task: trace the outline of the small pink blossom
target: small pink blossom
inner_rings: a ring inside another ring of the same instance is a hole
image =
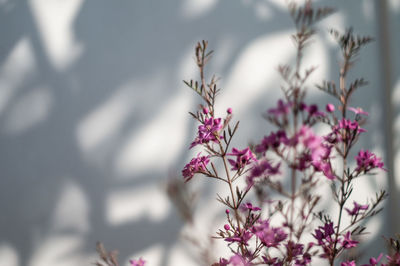
[[[351,107],[348,107],[348,111],[349,110],[353,112],[357,115],[362,115],[360,114],[368,116],[369,114],[369,113],[365,111],[361,108],[359,107],[355,108]]]
[[[245,245],[249,245],[248,242],[252,237],[254,235],[249,231],[244,231],[242,230],[241,232],[235,231],[235,233],[233,236],[225,238],[225,241],[233,243],[234,242],[240,243]]]
[[[369,206],[368,204],[364,205],[361,205],[354,201],[353,202],[354,206],[352,210],[351,210],[347,208],[344,209],[348,212],[348,214],[352,216],[357,215],[358,215],[361,210],[367,210]]]
[[[227,111],[228,114],[232,114],[233,110],[232,112],[232,108],[228,108]]]
[[[295,243],[292,241],[288,241],[287,245],[286,243],[285,245],[287,252],[287,254],[291,257],[295,257],[303,254],[303,250],[304,246],[303,244]]]
[[[241,169],[252,162],[252,161],[256,161],[255,155],[253,154],[251,150],[248,147],[242,150],[239,150],[235,148],[233,148],[231,153],[227,154],[229,156],[236,156],[236,160],[230,159],[228,159],[229,162],[232,166],[231,170],[239,170]]]
[[[344,248],[347,249],[354,247],[356,247],[359,242],[351,239],[351,233],[349,230],[345,235],[341,243]]]
[[[379,262],[382,258],[383,254],[381,253],[377,258],[371,257],[369,260],[369,264],[364,264],[361,266],[374,266],[378,265]]]
[[[315,116],[321,116],[323,117],[327,115],[325,113],[318,110],[318,106],[315,104],[309,105],[309,106],[304,103],[301,103],[300,108],[302,110],[306,110],[308,113],[310,117]]]
[[[331,113],[335,111],[335,106],[332,104],[330,103],[326,105],[326,111],[330,113]]]
[[[131,260],[129,261],[131,265],[132,266],[145,266],[146,262],[146,261],[141,258],[138,259],[140,260]]]
[[[271,132],[269,136],[264,137],[261,143],[256,146],[255,151],[257,153],[261,153],[265,154],[266,151],[271,148],[272,149],[276,149],[279,147],[281,143],[287,143],[288,140],[284,131],[280,130],[276,132]]]
[[[285,103],[282,99],[278,100],[278,104],[276,108],[272,108],[268,110],[268,113],[273,115],[277,118],[281,116],[282,115],[287,115],[289,112],[292,105],[291,103]]]
[[[344,119],[340,120],[338,125],[336,125],[334,129],[338,130],[342,129],[350,131],[357,131],[357,133],[361,133],[366,132],[366,130],[360,127],[357,121],[352,121],[348,119],[342,118]]]
[[[354,260],[353,261],[349,261],[343,262],[342,261],[341,266],[356,266],[356,264]]]
[[[249,202],[241,205],[241,209],[244,211],[250,210],[251,211],[259,211],[262,209],[256,206],[254,206]]]
[[[186,164],[182,171],[182,174],[185,180],[185,182],[189,181],[194,175],[194,174],[204,172],[206,169],[206,167],[209,162],[209,156],[200,156],[200,152],[197,156],[198,157],[193,158],[188,164]]]
[[[244,257],[238,254],[237,254],[233,256],[232,256],[229,261],[232,266],[247,266],[251,265]]]
[[[282,228],[276,227],[271,227],[269,223],[269,220],[265,220],[259,222],[255,225],[252,227],[252,231],[266,247],[277,247],[280,243],[286,239],[288,235],[285,232]]]
[[[255,178],[262,177],[266,177],[278,174],[281,172],[279,170],[281,163],[277,163],[274,167],[268,160],[262,159],[264,160],[257,161],[254,163],[249,176],[247,177],[247,181],[248,185],[253,185],[254,181]]]

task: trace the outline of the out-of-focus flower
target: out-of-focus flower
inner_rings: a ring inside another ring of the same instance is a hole
[[[353,112],[357,115],[362,115],[360,114],[368,116],[369,114],[369,113],[365,111],[361,108],[359,107],[355,108],[351,107],[348,107],[349,110]]]
[[[332,104],[330,103],[326,105],[326,111],[331,113],[335,111],[335,106]]]
[[[263,220],[265,221],[261,221],[257,224],[252,227],[252,231],[260,240],[265,246],[270,247],[277,247],[281,242],[287,238],[287,235],[283,229],[278,227],[271,227],[268,220]]]
[[[256,145],[255,152],[257,153],[261,153],[265,154],[265,152],[269,149],[277,149],[280,145],[282,143],[286,143],[288,140],[284,131],[280,130],[276,132],[271,132],[269,136],[264,137],[260,144]]]
[[[344,209],[348,212],[348,214],[352,216],[357,215],[358,215],[361,210],[367,210],[369,206],[368,204],[362,205],[358,204],[357,202],[353,201],[354,206],[352,210],[351,210],[347,208]]]
[[[129,261],[131,265],[132,266],[144,266],[146,265],[146,261],[141,258],[138,259],[140,260],[131,260]]]
[[[293,105],[290,103],[285,103],[282,99],[278,100],[278,104],[276,108],[272,108],[268,110],[268,113],[273,115],[277,118],[281,116],[281,115],[285,115],[289,113],[290,109],[290,107]]]
[[[347,262],[343,262],[342,261],[341,266],[356,266],[356,265],[355,261],[345,261]]]
[[[382,252],[377,258],[371,257],[369,260],[369,264],[364,264],[361,266],[374,266],[378,265],[378,264],[381,259],[383,255]]]

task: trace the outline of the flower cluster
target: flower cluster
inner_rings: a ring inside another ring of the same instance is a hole
[[[211,141],[217,142],[218,135],[219,131],[222,127],[221,120],[221,118],[217,118],[209,117],[210,118],[205,118],[204,123],[198,127],[198,135],[195,140],[191,143],[190,148],[192,148],[197,145],[200,144],[206,144],[210,142]]]
[[[206,171],[207,165],[209,162],[209,156],[200,156],[200,152],[197,156],[198,157],[193,158],[188,164],[186,164],[182,171],[182,174],[185,179],[186,182],[190,180],[196,173],[202,173]]]
[[[362,172],[366,173],[373,169],[377,168],[384,169],[383,167],[384,165],[380,158],[376,157],[376,155],[371,152],[367,150],[360,150],[358,154],[355,158],[357,163],[357,166],[355,170],[358,172]]]

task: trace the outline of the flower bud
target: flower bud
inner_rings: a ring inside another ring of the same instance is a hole
[[[327,104],[326,106],[326,110],[327,112],[331,112],[335,111],[335,106],[332,104]]]

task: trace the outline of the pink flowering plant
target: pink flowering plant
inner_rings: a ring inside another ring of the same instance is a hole
[[[281,88],[282,94],[276,105],[265,112],[264,118],[275,127],[255,144],[247,147],[232,147],[232,141],[239,128],[239,121],[235,121],[233,109],[228,107],[224,114],[216,114],[216,99],[219,92],[218,79],[213,75],[209,80],[205,74],[205,67],[210,60],[213,52],[208,50],[208,41],[199,42],[195,48],[195,56],[200,78],[183,82],[203,99],[198,109],[190,113],[198,125],[197,133],[188,148],[201,150],[183,167],[182,174],[185,183],[201,176],[226,185],[226,190],[217,193],[217,199],[224,207],[225,222],[213,237],[225,243],[230,255],[207,263],[215,266],[274,265],[309,265],[323,261],[330,265],[356,265],[360,258],[355,251],[366,232],[365,221],[381,211],[380,203],[388,196],[384,190],[378,191],[374,197],[366,198],[362,201],[354,201],[351,196],[355,188],[354,180],[364,178],[379,171],[386,171],[382,160],[371,151],[357,148],[357,141],[367,133],[363,126],[367,119],[368,112],[350,105],[353,94],[361,87],[367,85],[367,81],[361,78],[349,82],[347,77],[363,47],[371,42],[372,38],[355,35],[351,28],[342,33],[331,29],[331,35],[337,42],[342,55],[338,82],[324,81],[315,87],[331,96],[334,101],[323,108],[306,100],[308,80],[316,68],[303,66],[303,56],[316,31],[316,24],[334,11],[330,8],[314,8],[308,0],[301,6],[292,3],[288,6],[297,31],[292,35],[297,55],[294,66],[282,65],[278,69],[283,81]],[[193,198],[184,187],[172,181],[168,187],[168,193],[186,220],[193,223]],[[400,265],[400,243],[398,237],[386,240],[390,248],[388,255],[370,254],[366,266],[383,265]],[[322,199],[332,201],[336,206],[337,213],[333,214],[321,209]],[[114,258],[101,249],[100,255],[105,265],[112,265]],[[317,192],[327,182],[332,193],[323,197]],[[145,265],[145,259],[130,260],[132,266]],[[316,131],[316,126],[326,129],[327,133],[321,135]],[[190,239],[194,244],[198,244],[195,239]]]
[[[375,197],[359,202],[349,200],[354,188],[353,181],[385,169],[382,160],[369,150],[362,149],[357,152],[352,166],[351,151],[357,149],[356,143],[367,131],[362,127],[369,115],[359,107],[349,107],[352,96],[357,89],[368,84],[363,78],[348,82],[347,77],[357,58],[362,47],[371,42],[373,38],[354,35],[352,28],[342,33],[331,29],[331,34],[338,43],[342,56],[338,86],[335,82],[324,81],[316,87],[332,96],[335,102],[328,104],[322,110],[318,105],[306,103],[307,81],[316,67],[304,67],[302,63],[303,55],[315,32],[315,24],[333,12],[332,8],[314,8],[309,0],[302,6],[289,4],[289,9],[296,26],[296,33],[292,35],[297,53],[295,66],[283,65],[278,68],[283,80],[282,97],[275,106],[267,110],[265,117],[275,128],[256,144],[248,147],[232,147],[231,143],[239,127],[239,121],[234,121],[231,107],[221,116],[215,112],[216,97],[220,91],[215,76],[207,81],[204,68],[211,58],[212,51],[208,51],[208,43],[204,41],[198,43],[195,49],[196,63],[200,73],[200,81],[190,80],[184,82],[201,97],[202,103],[197,111],[189,113],[198,123],[198,133],[188,149],[200,148],[201,152],[184,167],[182,174],[186,183],[196,176],[203,176],[226,184],[227,191],[217,195],[218,201],[225,206],[226,222],[214,236],[224,242],[232,255],[220,259],[212,265],[310,265],[317,257],[324,260],[330,265],[356,265],[356,258],[348,251],[357,247],[362,236],[365,232],[364,221],[381,210],[379,205],[387,195],[383,190],[376,193]],[[326,211],[317,211],[322,197],[316,190],[326,181],[331,185],[331,197],[337,205],[338,214],[331,217]],[[398,250],[387,256],[385,264],[382,254],[370,258],[368,265],[399,265],[400,255]],[[330,131],[322,136],[315,131],[316,125],[326,127]],[[256,197],[257,205],[251,202]]]

